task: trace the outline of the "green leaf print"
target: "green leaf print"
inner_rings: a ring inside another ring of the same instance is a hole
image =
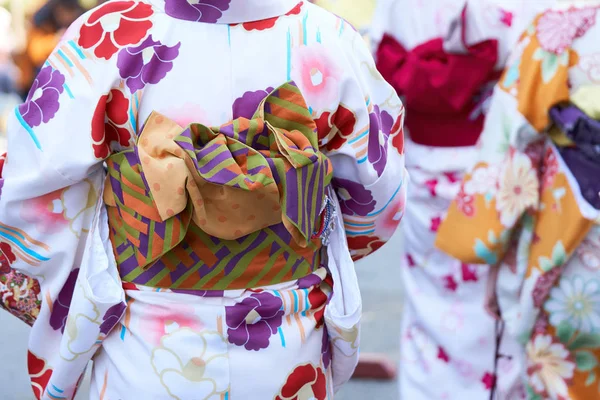
[[[527,385],[527,399],[530,400],[543,400],[541,396],[536,393],[533,388],[529,385]]]
[[[575,332],[575,328],[569,323],[567,321],[563,321],[558,325],[557,330],[557,336],[559,339],[561,343],[566,344],[570,341],[572,337]]]
[[[581,371],[590,371],[598,365],[598,361],[595,356],[591,352],[587,351],[578,351],[575,355],[577,369]]]
[[[600,334],[590,334],[582,333],[577,336],[577,338],[568,346],[570,350],[583,349],[581,348],[593,349],[600,348]]]
[[[586,386],[590,386],[596,380],[596,376],[595,372],[591,372],[586,380],[585,385]]]
[[[566,253],[564,246],[562,243],[562,241],[558,241],[554,247],[553,249],[552,258],[554,265],[555,266],[559,266],[563,265],[566,261],[567,256]]]
[[[541,269],[545,272],[547,272],[554,268],[554,266],[553,261],[546,257],[539,257],[539,264]]]
[[[502,138],[499,142],[498,149],[498,153],[503,155],[509,152],[510,146],[510,139],[512,126],[511,121],[512,123],[512,119],[507,113],[503,113],[502,120],[502,131],[503,133]]]
[[[536,60],[541,61],[542,76],[544,83],[550,82],[555,76],[558,71],[560,65],[566,66],[568,63],[568,52],[563,52],[562,54],[558,55],[549,52],[539,47],[533,54],[533,59]]]

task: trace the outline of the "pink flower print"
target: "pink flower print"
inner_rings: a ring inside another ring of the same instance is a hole
[[[188,328],[198,332],[204,327],[199,318],[195,316],[195,311],[193,307],[188,305],[179,305],[177,309],[158,306],[148,306],[145,316],[140,323],[140,327],[147,341],[153,346],[159,346],[163,337],[183,328]]]
[[[425,182],[424,184],[428,189],[432,197],[436,197],[437,195],[437,187],[438,183],[439,183],[437,179],[433,179]]]
[[[449,363],[450,359],[443,347],[439,346],[438,347],[438,353],[437,358],[441,360],[446,363]]]
[[[445,172],[443,174],[450,183],[455,183],[461,181],[461,178],[459,173],[453,172]]]
[[[381,215],[378,219],[376,223],[376,230],[380,237],[387,238],[392,237],[396,231],[403,217],[405,208],[405,196],[401,196],[403,197],[397,201],[393,202],[383,211]]]
[[[581,56],[580,62],[578,67],[585,72],[590,80],[591,81],[596,84],[600,83],[600,53],[595,53],[597,54],[593,54],[585,56]]]
[[[298,84],[310,107],[315,110],[326,110],[331,109],[338,101],[340,89],[339,82],[340,71],[335,60],[330,56],[327,48],[321,44],[318,43],[310,46],[302,46],[294,49],[293,64],[297,67],[293,72],[294,78],[293,80]]]
[[[59,97],[64,92],[65,77],[58,71],[49,66],[43,67],[35,79],[25,102],[18,107],[18,111],[23,121],[31,128],[39,126],[50,121],[55,116],[58,111],[60,106]]]
[[[482,378],[481,381],[484,385],[486,389],[487,390],[491,390],[495,383],[495,379],[496,381],[495,375],[489,372],[486,372]]]
[[[170,47],[156,41],[150,36],[143,41],[139,46],[126,48],[119,53],[117,61],[117,65],[121,78],[124,79],[131,92],[134,93],[142,89],[149,84],[156,84],[166,77],[173,67],[173,61],[178,57],[179,53],[180,43]]]
[[[507,27],[512,27],[513,23],[514,15],[513,13],[505,10],[501,9],[499,10],[500,14],[500,22]]]
[[[282,300],[278,297],[268,292],[262,292],[253,294],[235,305],[226,307],[226,321],[228,328],[228,338],[229,342],[235,345],[244,347],[248,350],[258,351],[269,347],[270,339],[272,335],[276,334],[283,321],[284,310],[282,310],[283,304]]]
[[[478,279],[476,271],[476,266],[463,263],[461,265],[462,278],[464,282],[472,281],[477,283]]]
[[[574,39],[582,37],[595,23],[597,8],[574,8],[567,10],[552,10],[545,13],[539,20],[537,26],[537,36],[541,46],[545,50],[551,53],[557,54],[562,54],[567,48],[571,46]]]
[[[432,232],[436,232],[438,231],[442,221],[443,220],[439,217],[433,217],[435,218],[431,218],[430,225],[430,231]]]
[[[465,216],[471,217],[475,214],[475,210],[474,203],[475,200],[473,195],[466,194],[462,186],[456,198],[456,205],[459,211],[461,211]]]
[[[449,290],[454,292],[456,291],[458,286],[453,276],[451,275],[447,275],[442,278],[444,282],[444,287]]]
[[[552,149],[548,148],[546,152],[545,158],[542,167],[542,189],[550,188],[553,186],[555,177],[558,172],[560,168],[557,157]]]
[[[413,256],[409,254],[407,254],[406,257],[408,266],[411,268],[414,268],[416,266],[416,262],[414,260]]]
[[[39,232],[44,233],[55,233],[63,229],[69,222],[64,213],[65,209],[64,203],[62,198],[63,190],[59,190],[34,199],[27,200],[23,203],[21,211],[21,218],[28,223],[34,224]]]

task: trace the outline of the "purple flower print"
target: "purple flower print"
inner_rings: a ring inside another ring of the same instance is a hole
[[[165,0],[165,10],[166,14],[176,18],[192,21],[211,23],[217,22],[221,17],[224,11],[226,11],[229,7],[231,0]]]
[[[322,352],[322,357],[323,365],[325,369],[328,369],[331,362],[332,358],[331,344],[329,340],[329,336],[327,328],[326,328],[324,329],[323,330],[322,347],[321,354]]]
[[[375,210],[376,203],[370,191],[360,184],[356,182],[339,178],[334,178],[332,183],[336,190],[340,200],[340,204],[343,214],[348,215],[366,216],[370,213]]]
[[[233,109],[233,119],[242,118],[251,119],[254,115],[257,110],[260,103],[267,97],[269,93],[273,92],[274,88],[267,88],[266,90],[250,91],[245,93],[239,98],[234,101],[232,109]]]
[[[321,277],[316,274],[311,274],[299,279],[298,278],[297,284],[299,289],[307,289],[320,284],[323,280]]]
[[[281,299],[267,292],[253,294],[234,306],[226,306],[226,321],[228,328],[228,339],[230,343],[239,346],[243,346],[248,350],[258,351],[269,346],[270,337],[277,333],[278,328],[281,326],[284,313],[282,309],[283,303]]]
[[[103,318],[103,322],[100,326],[100,333],[106,335],[113,329],[122,317],[127,307],[125,303],[122,302],[108,309]]]
[[[43,123],[47,123],[55,116],[58,111],[60,106],[59,99],[64,90],[65,78],[63,74],[49,66],[45,66],[40,72],[39,75],[35,78],[25,103],[19,106],[19,112],[25,122],[32,128],[39,126]]]
[[[117,64],[121,77],[126,80],[126,83],[132,93],[142,89],[148,84],[157,84],[173,69],[173,61],[178,57],[179,53],[180,43],[172,47],[167,46],[162,44],[158,41],[154,41],[151,36],[138,46],[134,47],[129,47],[120,52],[118,56]]]
[[[53,305],[52,312],[50,316],[50,325],[55,331],[60,330],[63,334],[65,327],[76,283],[78,277],[79,269],[75,269],[70,274]]]
[[[384,171],[387,160],[387,151],[389,136],[394,123],[393,117],[385,111],[381,112],[376,104],[373,111],[370,115],[370,120],[368,152],[368,161],[372,164],[378,175],[380,177]]]

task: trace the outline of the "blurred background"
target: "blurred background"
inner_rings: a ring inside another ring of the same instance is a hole
[[[65,29],[83,12],[103,2],[98,0],[0,0],[0,152],[5,150],[6,118],[25,97],[35,76],[60,39]],[[400,264],[402,241],[401,232],[394,239],[378,252],[357,265],[364,305],[362,352],[385,355],[394,365],[399,362],[399,336],[401,311]],[[27,342],[29,327],[7,313],[0,311],[0,386],[2,390],[2,400],[33,400],[26,369]],[[314,2],[347,20],[367,37],[368,27],[376,0],[324,0]],[[346,385],[337,396],[336,400],[360,400],[368,398],[395,400],[398,395],[395,381],[365,381],[355,380]],[[86,381],[77,400],[87,399]]]

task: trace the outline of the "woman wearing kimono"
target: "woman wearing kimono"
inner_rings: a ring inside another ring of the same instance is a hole
[[[599,72],[600,1],[560,4],[536,17],[515,47],[503,76],[496,87],[478,151],[478,162],[466,174],[460,190],[439,230],[437,244],[440,249],[465,263],[484,263],[493,265],[486,304],[503,322],[496,352],[497,394],[499,399],[584,400],[600,398],[600,284],[598,277],[600,262],[600,186],[598,177],[600,153],[600,76]]]
[[[43,67],[25,103],[16,109],[9,130],[8,157],[4,166],[0,204],[0,246],[12,268],[8,273],[39,285],[40,298],[25,306],[17,289],[9,308],[36,315],[29,346],[28,366],[36,398],[72,398],[88,361],[95,358],[90,399],[327,399],[349,377],[356,362],[359,333],[360,300],[350,258],[359,259],[380,248],[395,231],[404,208],[403,107],[393,89],[381,77],[360,35],[341,19],[303,0],[225,0],[190,2],[174,0],[109,1],[78,20]]]
[[[493,86],[499,77],[509,54],[528,22],[551,1],[454,0],[400,1],[379,1],[372,27],[372,38],[376,51],[377,67],[403,98],[407,113],[407,168],[411,176],[410,205],[402,224],[405,240],[405,254],[402,265],[405,300],[401,333],[400,398],[414,400],[447,399],[488,399],[494,381],[495,321],[487,314],[483,306],[488,267],[472,265],[450,257],[434,248],[435,235],[451,201],[458,192],[463,174],[473,161],[476,153],[475,145],[482,130]]]

